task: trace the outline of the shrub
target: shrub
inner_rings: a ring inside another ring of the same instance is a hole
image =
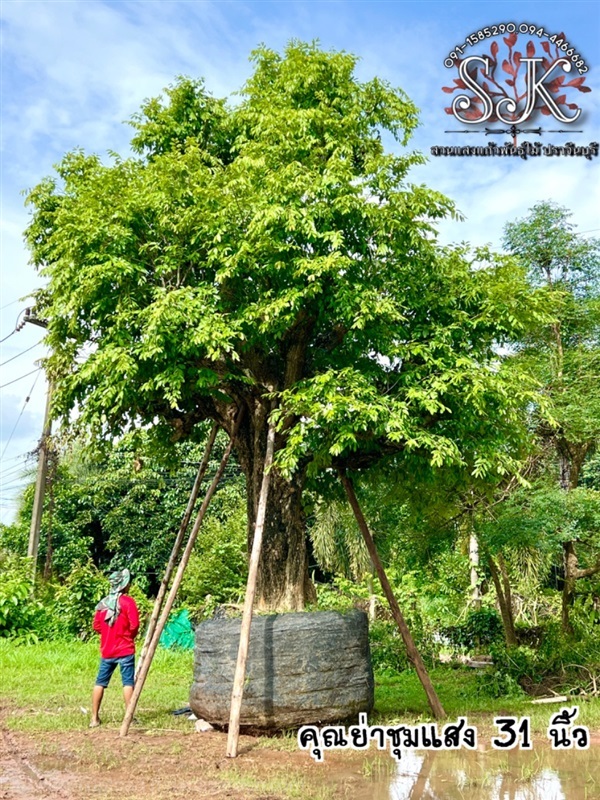
[[[600,673],[600,640],[593,627],[579,627],[573,636],[565,635],[557,621],[550,620],[540,627],[539,644],[535,648],[524,646],[508,649],[502,645],[494,645],[491,649],[494,665],[499,672],[513,679],[526,689],[533,689],[540,684],[561,687],[565,690],[576,690],[584,688],[591,682],[594,676],[597,682]]]
[[[89,638],[93,631],[92,626],[95,607],[100,599],[107,594],[108,586],[106,578],[94,565],[91,560],[77,564],[68,576],[63,584],[57,587],[52,605],[53,627],[56,637],[74,636],[84,639]]]
[[[409,667],[405,646],[395,623],[384,620],[376,620],[371,622],[369,630],[369,638],[373,669],[377,672],[389,671],[396,672],[401,672]]]
[[[32,591],[31,566],[31,560],[13,555],[0,554],[0,563],[2,578],[0,585],[0,636],[26,642],[33,642],[38,640],[45,631],[46,625],[46,616],[44,608],[41,602],[33,597]]]
[[[245,588],[247,572],[246,543],[246,512],[244,504],[235,496],[229,506],[223,519],[215,518],[206,519],[185,573],[179,593],[178,600],[180,604],[189,608],[194,619],[209,615],[219,603],[237,602],[243,594]]]
[[[464,622],[460,625],[448,626],[440,629],[440,634],[456,649],[472,651],[482,647],[486,647],[503,639],[503,629],[500,617],[494,608],[484,607],[478,610],[470,610]]]

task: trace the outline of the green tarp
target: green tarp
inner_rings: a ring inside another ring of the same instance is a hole
[[[171,615],[160,637],[160,645],[166,648],[194,649],[194,633],[187,609],[183,609]]]

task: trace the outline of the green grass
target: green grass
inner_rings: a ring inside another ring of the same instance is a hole
[[[43,642],[33,645],[18,645],[0,638],[0,679],[6,722],[13,729],[40,731],[75,729],[83,727],[89,719],[80,709],[90,710],[90,698],[99,662],[98,643],[64,642]],[[473,723],[493,729],[493,717],[497,715],[531,716],[533,732],[544,734],[551,714],[559,709],[559,705],[532,705],[527,695],[495,698],[485,693],[478,671],[464,667],[440,666],[430,671],[430,676],[449,717],[468,716]],[[172,651],[158,649],[135,715],[144,728],[176,730],[191,733],[194,729],[184,717],[174,717],[170,712],[187,704],[192,677],[192,651]],[[370,721],[389,724],[401,721],[409,723],[431,718],[423,690],[415,673],[408,672],[376,675],[375,711]],[[115,675],[105,695],[101,713],[104,723],[117,727],[122,720],[123,706],[119,676]],[[579,700],[575,696],[567,705],[580,705],[578,722],[589,726],[591,730],[600,730],[600,699]],[[286,750],[296,748],[295,733],[276,738],[261,737],[260,746]]]
[[[43,642],[33,645],[17,645],[0,638],[0,671],[3,703],[9,702],[9,710],[5,715],[7,724],[14,729],[37,731],[77,729],[85,725],[90,716],[82,714],[82,707],[90,711],[91,694],[99,664],[98,643],[64,642]],[[188,704],[192,672],[192,651],[170,651],[158,649],[135,715],[144,727],[192,730],[185,717],[173,717],[170,712]],[[119,675],[115,674],[105,694],[101,711],[103,723],[119,726],[123,716],[122,688]]]
[[[234,788],[260,790],[262,798],[265,793],[279,795],[283,795],[291,800],[334,800],[340,795],[335,788],[330,786],[313,786],[304,775],[280,774],[265,775],[264,770],[259,773],[253,773],[252,768],[245,763],[243,767],[231,766],[220,771],[220,778],[225,779],[230,786]]]
[[[586,699],[574,697],[564,704],[532,705],[531,698],[525,694],[495,698],[486,693],[479,671],[465,667],[440,666],[428,671],[442,704],[450,719],[466,716],[479,725],[483,724],[493,729],[493,716],[530,716],[532,731],[545,734],[551,714],[557,712],[562,705],[578,705],[580,710],[577,722],[589,726],[590,730],[600,730],[600,698]],[[410,722],[430,718],[430,713],[422,687],[414,670],[398,674],[376,676],[375,697],[375,717],[378,723],[391,724],[399,721]]]

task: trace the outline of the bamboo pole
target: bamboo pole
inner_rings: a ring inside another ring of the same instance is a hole
[[[231,437],[212,482],[207,491],[191,532],[176,573],[162,613],[157,623],[152,639],[149,644],[146,656],[137,678],[132,696],[127,708],[120,730],[120,736],[123,737],[127,735],[140,696],[163,630],[168,619],[203,520],[209,504],[216,490],[228,461],[241,420],[243,410],[239,410]]]
[[[270,424],[268,432],[267,445],[262,482],[254,533],[240,635],[240,640],[232,693],[226,757],[234,758],[237,756],[241,708],[249,643],[250,632],[258,569],[265,520],[267,499],[270,479],[270,470],[273,460],[275,433],[274,425]]]
[[[356,519],[390,607],[406,648],[408,657],[413,664],[426,694],[432,713],[437,720],[446,718],[446,713],[437,696],[419,652],[416,647],[392,590],[367,524],[357,499],[351,479],[344,473],[340,471],[340,477]]]
[[[147,653],[163,604],[166,593],[182,547],[184,537],[188,527],[204,476],[206,472],[212,450],[218,430],[218,424],[214,423],[208,438],[201,463],[199,467],[183,518],[158,592],[145,636],[144,642],[136,670],[136,680],[139,674]]]

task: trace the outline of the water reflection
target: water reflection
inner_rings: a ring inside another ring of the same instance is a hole
[[[600,753],[593,745],[589,751],[554,752],[546,748],[529,752],[509,751],[470,752],[466,751],[414,753],[405,751],[392,776],[385,780],[381,776],[375,780],[373,800],[591,800],[600,798]]]

